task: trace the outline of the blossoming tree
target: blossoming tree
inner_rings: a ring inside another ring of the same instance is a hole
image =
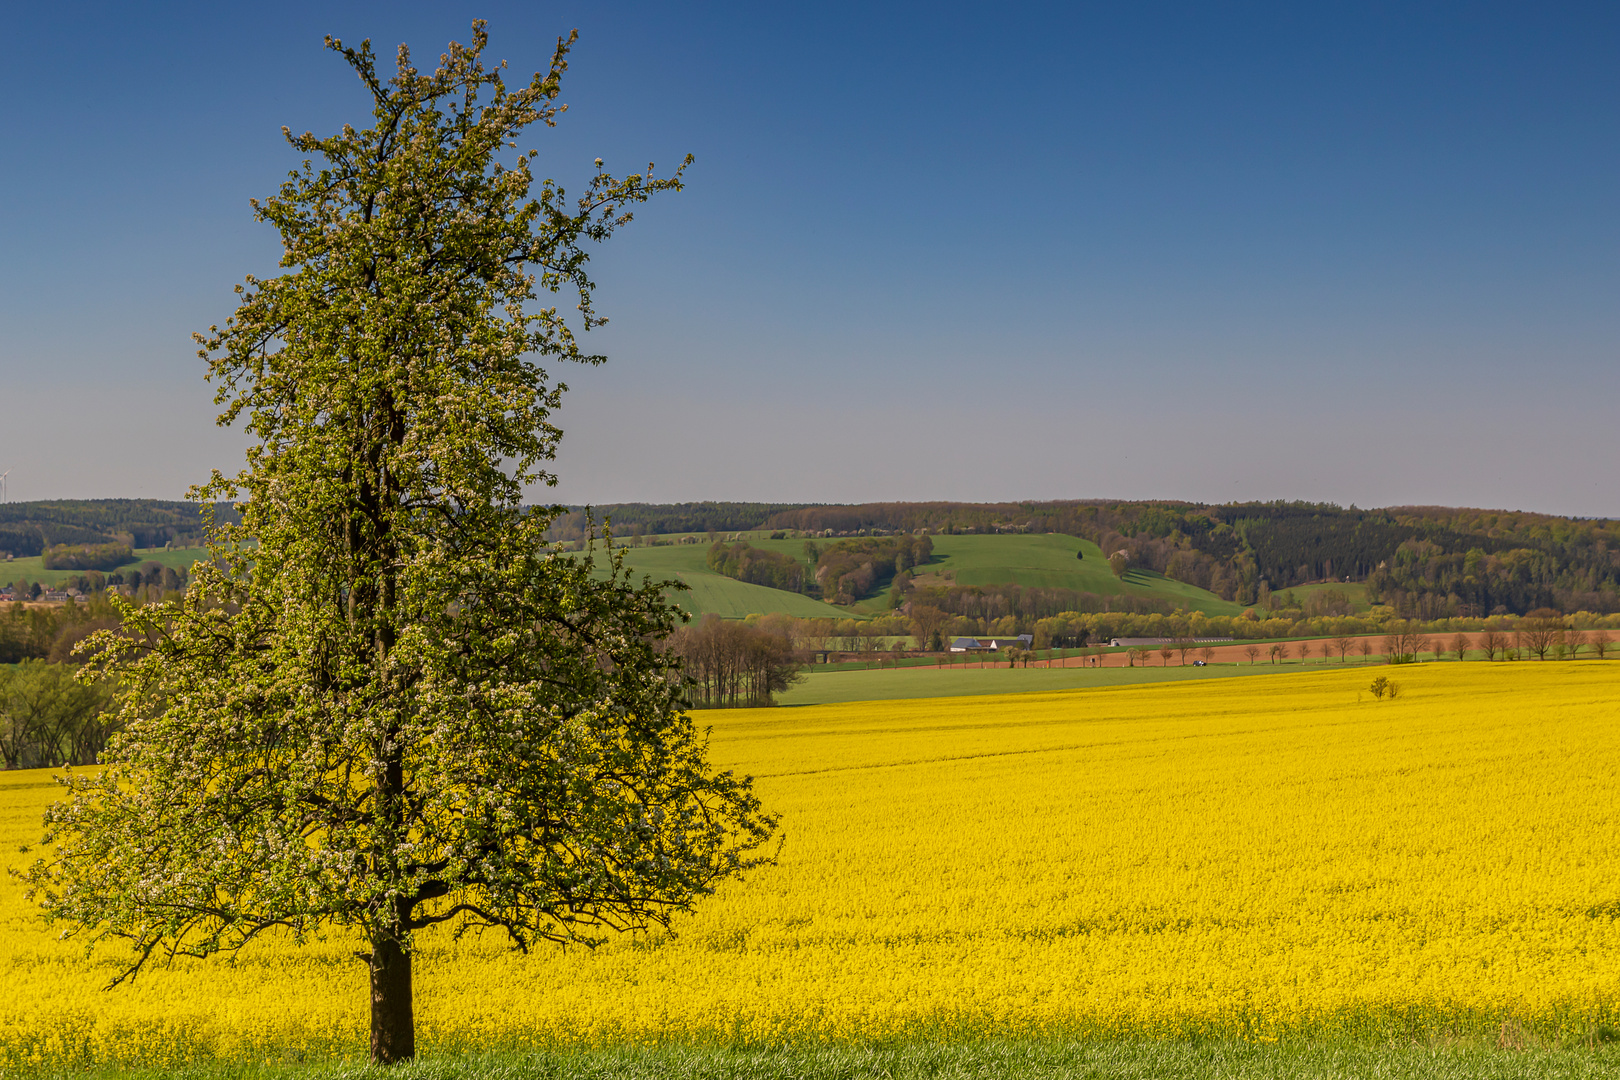
[[[550,69],[515,90],[480,59],[488,38],[480,22],[468,47],[453,43],[432,72],[417,71],[403,46],[392,78],[379,77],[368,41],[356,50],[330,38],[372,94],[374,124],[327,137],[287,135],[307,161],[255,213],[282,233],[284,274],[245,282],[234,318],[198,338],[228,424],[243,419],[254,440],[244,471],[197,488],[198,500],[239,500],[241,524],[211,527],[213,561],[200,564],[182,601],[124,610],[124,631],[99,639],[100,664],[126,682],[122,728],[98,774],[70,776],[71,796],[48,814],[50,853],[29,870],[30,887],[49,915],[94,941],[125,938],[135,949],[123,979],[154,959],[233,953],[269,931],[302,939],[333,926],[355,934],[370,972],[372,1059],[383,1064],[413,1057],[412,935],[443,923],[455,933],[495,929],[521,949],[660,924],[757,862],[774,825],[744,779],[708,765],[705,741],[683,713],[680,676],[655,645],[675,619],[656,585],[633,586],[616,560],[605,576],[544,542],[550,514],[521,506],[526,488],[544,482],[561,432],[550,421],[564,387],[538,365],[546,359],[592,363],[575,334],[596,324],[585,244],[606,239],[651,194],[681,188],[681,175],[596,173],[579,199],[532,175],[533,152],[518,153],[514,138],[535,122],[553,126],[571,38],[559,42]],[[579,297],[574,325],[538,298],[562,291]]]

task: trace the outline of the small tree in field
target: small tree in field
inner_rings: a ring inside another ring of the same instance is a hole
[[[1516,633],[1522,648],[1543,661],[1564,633],[1564,620],[1562,614],[1551,609],[1537,609],[1519,621]]]
[[[29,869],[29,888],[50,915],[96,940],[125,939],[134,951],[122,980],[156,957],[229,955],[271,929],[301,941],[332,925],[366,941],[373,1061],[386,1064],[414,1056],[413,935],[432,926],[501,932],[519,950],[546,942],[598,942],[605,931],[663,925],[726,878],[760,862],[754,853],[775,828],[744,780],[708,767],[704,739],[684,714],[677,662],[656,647],[676,618],[653,584],[631,587],[619,556],[601,573],[544,542],[553,514],[521,507],[526,485],[555,482],[544,470],[561,434],[549,421],[562,391],[533,358],[593,362],[557,310],[534,304],[544,292],[575,292],[584,329],[596,324],[583,242],[605,240],[637,204],[680,180],[598,172],[575,204],[548,180],[533,194],[529,153],[501,158],[530,123],[552,124],[570,40],[559,44],[549,70],[514,91],[479,60],[487,37],[478,23],[470,47],[453,44],[432,73],[418,73],[401,47],[397,75],[380,80],[368,42],[357,50],[331,40],[372,92],[374,126],[288,138],[310,160],[255,211],[282,233],[285,274],[247,282],[236,316],[201,340],[226,424],[244,416],[256,443],[239,478],[213,477],[198,499],[241,498],[241,526],[212,528],[212,554],[181,599],[142,608],[121,605],[125,630],[95,642],[128,687],[122,724],[99,775],[70,777],[71,799],[48,812],[52,854]]]
[[[1604,659],[1611,643],[1610,637],[1607,630],[1600,629],[1592,632],[1588,640],[1587,644],[1594,656],[1600,660]]]
[[[1452,638],[1450,651],[1460,663],[1465,660],[1470,647],[1468,637],[1462,633],[1458,633]]]
[[[1384,652],[1387,663],[1406,663],[1415,662],[1419,653],[1425,646],[1425,639],[1417,630],[1417,624],[1407,620],[1395,620],[1387,625],[1383,641]]]

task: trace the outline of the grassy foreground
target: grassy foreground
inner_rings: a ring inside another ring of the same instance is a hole
[[[359,1065],[221,1064],[157,1070],[44,1071],[19,1075],[46,1077],[218,1080],[355,1080],[386,1077],[401,1080],[862,1080],[943,1080],[1088,1078],[1098,1080],[1200,1080],[1378,1078],[1505,1080],[1509,1078],[1576,1078],[1620,1076],[1620,1053],[1613,1044],[1563,1048],[1315,1043],[1269,1046],[1229,1042],[1104,1042],[1010,1041],[960,1044],[909,1044],[867,1047],[818,1046],[744,1050],[687,1047],[621,1048],[568,1052],[534,1052],[432,1057],[388,1070]]]

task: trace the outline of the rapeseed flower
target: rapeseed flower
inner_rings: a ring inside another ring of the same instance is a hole
[[[508,953],[498,940],[424,935],[417,967],[419,1035],[425,1047],[706,1040],[736,1043],[1016,1034],[1157,1038],[1203,1034],[1267,1041],[1295,1036],[1482,1033],[1505,1021],[1569,1036],[1620,1023],[1619,726],[1614,723],[1620,664],[1586,663],[1430,664],[1402,670],[1398,699],[1373,701],[1358,671],[1025,695],[709,713],[714,761],[753,775],[765,805],[784,816],[780,863],[723,889],[669,934],[619,938],[594,951]],[[269,942],[228,963],[180,963],[103,994],[121,957],[83,952],[39,923],[14,881],[0,882],[0,1063],[100,1061],[181,1062],[213,1057],[360,1056],[366,1028],[365,970],[351,941]],[[0,851],[37,842],[41,809],[56,793],[48,774],[0,773]]]

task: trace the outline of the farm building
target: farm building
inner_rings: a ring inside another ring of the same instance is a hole
[[[1011,638],[983,638],[959,637],[952,640],[949,652],[980,652],[999,651],[1011,648],[1031,649],[1033,644],[1033,636],[1026,634]]]

